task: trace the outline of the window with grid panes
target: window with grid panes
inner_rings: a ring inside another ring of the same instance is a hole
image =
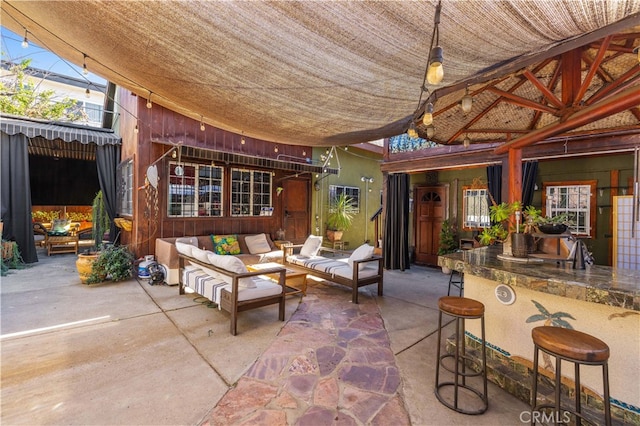
[[[595,217],[595,203],[593,199],[595,192],[595,181],[586,181],[582,182],[568,183],[563,184],[562,182],[543,183],[543,189],[545,197],[544,203],[545,209],[544,214],[548,217],[554,217],[561,214],[567,214],[568,220],[572,223],[569,227],[573,234],[582,235],[591,235],[594,233]]]
[[[189,163],[182,163],[183,172],[181,176],[176,174],[177,162],[170,162],[169,167],[168,204],[168,216],[173,217],[218,217],[223,215],[223,167]]]
[[[488,188],[463,188],[463,228],[468,229],[473,229],[489,227],[491,226],[490,220],[488,196]]]
[[[263,171],[231,168],[231,216],[260,216],[263,211],[272,207],[271,189],[272,183],[272,173]]]
[[[118,165],[118,180],[117,185],[118,189],[117,194],[117,213],[122,216],[129,216],[133,215],[133,159],[129,159],[122,162]]]
[[[329,198],[330,202],[329,205],[331,205],[331,201],[338,197],[343,193],[352,200],[351,205],[350,211],[354,213],[359,213],[360,205],[360,188],[356,187],[345,186],[335,185],[329,185]]]

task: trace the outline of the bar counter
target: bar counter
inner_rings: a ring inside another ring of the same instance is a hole
[[[521,287],[536,291],[584,301],[640,311],[640,271],[613,268],[607,266],[587,265],[585,270],[571,268],[573,263],[567,262],[563,265],[557,265],[553,262],[538,262],[528,263],[500,260],[497,256],[503,252],[501,246],[490,246],[455,253],[439,257],[438,265],[471,275],[484,278],[514,287]]]
[[[585,269],[573,269],[570,261],[562,263],[510,259],[502,260],[502,246],[490,246],[455,253],[438,257],[438,264],[464,273],[464,296],[481,302],[485,305],[486,339],[491,380],[524,401],[530,402],[531,369],[534,349],[530,331],[536,326],[549,325],[572,328],[592,335],[604,341],[610,348],[609,370],[613,421],[640,425],[640,271],[628,270],[596,265],[586,265]],[[597,412],[602,409],[602,379],[600,369],[584,366],[581,370],[581,383],[584,387],[584,396],[589,407]],[[465,325],[467,344],[479,346],[479,321],[467,321]],[[563,366],[562,373],[569,384],[573,382],[573,369]],[[553,378],[554,366],[547,364],[540,372]]]

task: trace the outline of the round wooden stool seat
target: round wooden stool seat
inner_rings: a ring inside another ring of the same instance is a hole
[[[610,350],[607,344],[595,337],[579,331],[564,328],[548,326],[541,326],[533,329],[532,334],[533,342],[542,349],[579,362],[596,363],[608,360],[610,355]]]
[[[439,299],[438,304],[439,309],[443,312],[462,317],[481,317],[484,313],[484,305],[480,302],[469,298],[450,296],[444,296]]]

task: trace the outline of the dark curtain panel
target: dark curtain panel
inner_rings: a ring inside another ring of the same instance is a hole
[[[522,207],[524,208],[532,204],[535,184],[536,183],[538,168],[538,160],[528,161],[523,164],[522,171]]]
[[[390,174],[387,179],[387,196],[384,239],[383,245],[384,263],[384,268],[405,270],[410,268],[410,261],[408,235],[409,223],[409,184],[410,180],[408,174]]]
[[[487,166],[487,174],[488,190],[491,196],[497,205],[502,202],[501,198],[502,190],[502,164],[498,164],[494,165]],[[488,202],[490,207],[492,204],[491,197]]]
[[[103,145],[97,147],[96,154],[96,161],[100,186],[102,191],[107,212],[111,220],[109,236],[109,241],[114,243],[119,234],[118,229],[115,224],[114,220],[116,216],[117,195],[116,180],[116,172],[117,166],[120,160],[120,153],[121,147],[118,145]]]
[[[1,172],[1,185],[0,208],[3,225],[3,238],[17,243],[20,252],[25,263],[33,263],[38,261],[33,234],[33,227],[31,215],[31,207],[28,147],[27,137],[22,134],[11,135],[1,132],[0,158]]]

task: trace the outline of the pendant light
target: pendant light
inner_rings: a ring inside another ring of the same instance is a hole
[[[426,106],[425,108],[425,112],[423,118],[423,123],[426,127],[432,125],[433,121],[433,105],[430,101]]]
[[[471,142],[471,140],[468,135],[466,135],[463,141],[463,144],[464,148],[468,148]]]
[[[25,35],[23,40],[21,44],[21,47],[25,49],[29,47],[28,36],[28,32],[25,28]]]
[[[441,8],[441,1],[439,1],[436,10],[434,18],[434,27],[432,35],[430,53],[426,78],[430,84],[437,84],[441,82],[444,76],[443,63],[443,50],[441,46],[439,46],[439,28]],[[435,40],[435,46],[433,45]]]
[[[472,107],[473,99],[471,95],[469,93],[468,86],[467,86],[465,91],[465,95],[462,97],[461,102],[461,107],[464,113],[468,113],[471,111]]]

